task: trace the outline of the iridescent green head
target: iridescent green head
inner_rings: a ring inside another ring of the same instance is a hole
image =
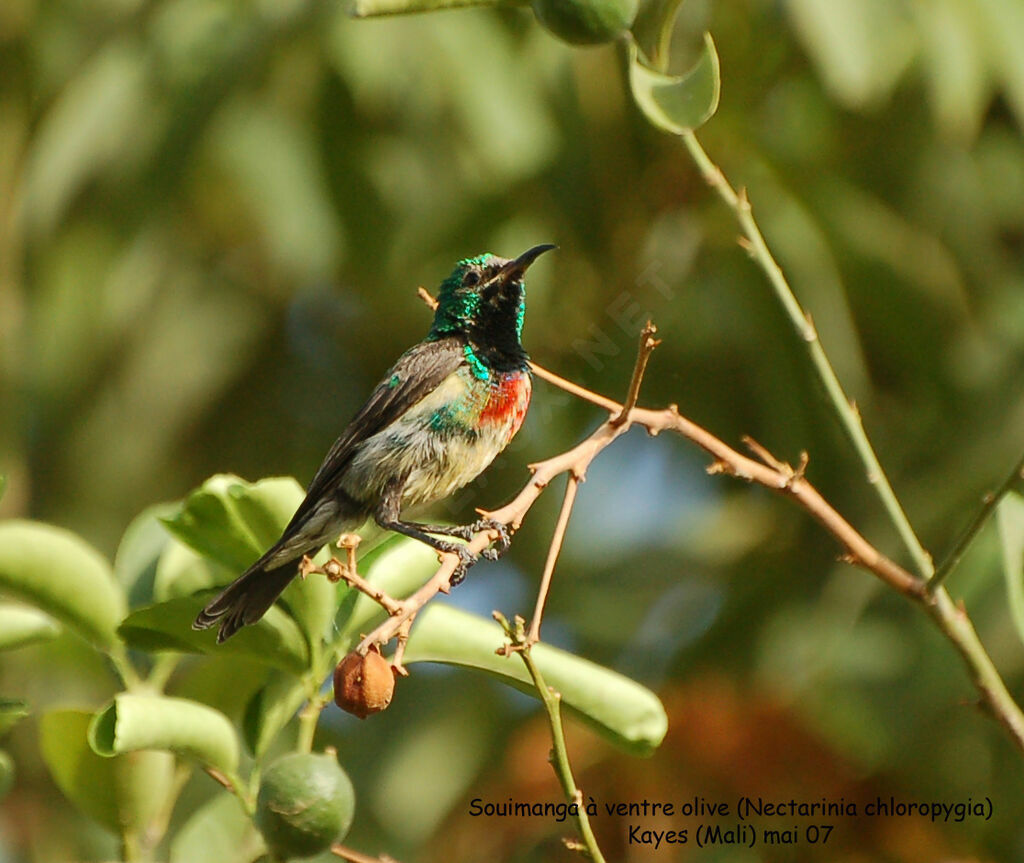
[[[536,246],[514,259],[506,259],[488,253],[459,261],[450,275],[440,286],[433,325],[429,337],[435,339],[455,336],[464,337],[477,360],[490,368],[525,367],[526,355],[520,341],[525,311],[525,295],[524,276],[526,269],[544,252],[554,248],[550,243]]]

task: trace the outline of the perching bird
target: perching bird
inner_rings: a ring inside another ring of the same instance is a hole
[[[523,423],[532,392],[527,356],[520,340],[525,308],[524,273],[537,257],[555,246],[543,243],[510,260],[487,254],[461,260],[440,287],[433,325],[426,339],[405,352],[380,382],[330,450],[280,539],[201,611],[192,627],[205,630],[220,621],[218,641],[222,642],[243,626],[259,620],[298,572],[300,559],[373,517],[379,526],[423,541],[439,551],[457,554],[461,560],[452,580],[458,582],[476,558],[464,545],[437,538],[442,535],[467,539],[480,528],[499,527],[503,547],[509,541],[503,527],[486,520],[463,526],[435,526],[402,521],[402,509],[441,499],[475,479],[507,445]]]

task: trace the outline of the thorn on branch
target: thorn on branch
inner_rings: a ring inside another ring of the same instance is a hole
[[[802,335],[805,341],[809,343],[816,341],[818,337],[811,313],[806,313],[805,318],[805,325],[803,329]]]
[[[799,481],[804,479],[807,468],[809,464],[809,454],[806,450],[802,450],[800,454],[800,462],[793,475],[793,482]]]
[[[636,405],[646,367],[651,354],[662,341],[653,337],[657,331],[656,327],[649,319],[640,333],[638,351],[630,383],[626,398],[617,416],[610,420],[610,425],[614,428],[618,428],[627,422],[630,413]]]
[[[786,463],[779,460],[774,456],[762,445],[753,438],[745,434],[741,439],[748,449],[758,457],[763,463],[777,472],[790,477],[793,473],[792,467]]]
[[[420,286],[417,289],[417,294],[422,301],[432,310],[437,309],[438,302],[424,287]]]
[[[208,766],[204,766],[204,771],[216,782],[229,791],[235,791],[234,787],[226,775],[214,767]]]

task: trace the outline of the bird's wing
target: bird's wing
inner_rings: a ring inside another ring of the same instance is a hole
[[[366,402],[332,446],[309,486],[306,497],[293,517],[288,529],[301,523],[307,513],[315,507],[327,490],[331,489],[346,468],[358,444],[380,431],[431,392],[450,374],[466,362],[463,339],[452,337],[435,341],[419,343],[403,354],[376,387]]]

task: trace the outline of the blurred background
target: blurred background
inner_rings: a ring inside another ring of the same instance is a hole
[[[338,4],[292,0],[10,0],[0,4],[0,472],[8,476],[0,516],[38,518],[78,531],[107,555],[142,507],[179,498],[213,472],[310,478],[328,447],[393,358],[426,333],[430,317],[414,288],[435,288],[457,259],[488,250],[508,257],[542,241],[561,247],[531,269],[524,341],[536,362],[600,392],[620,397],[629,379],[639,325],[650,315],[665,340],[652,359],[641,402],[670,403],[732,444],[746,433],[791,462],[809,451],[808,478],[883,551],[906,561],[760,273],[736,243],[738,228],[674,139],[651,130],[631,104],[618,47],[574,49],[543,31],[527,9],[476,9],[357,22]],[[710,29],[722,58],[722,103],[699,137],[734,185],[746,187],[765,235],[809,313],[925,546],[940,559],[981,499],[1008,472],[1024,440],[1024,9],[1019,0],[685,0],[676,33],[675,66],[683,70]],[[658,691],[670,713],[670,737],[650,761],[623,756],[576,724],[568,728],[579,782],[595,799],[732,800],[739,794],[855,801],[993,799],[992,820],[840,819],[828,846],[767,850],[630,847],[626,819],[598,818],[598,836],[611,860],[1024,860],[1022,756],[973,705],[975,695],[953,650],[915,608],[837,560],[837,547],[801,512],[761,490],[705,474],[706,459],[682,440],[635,430],[599,457],[582,488],[554,585],[544,637],[631,676]],[[329,711],[319,743],[336,745],[360,796],[351,845],[414,861],[574,859],[559,843],[569,824],[469,816],[469,800],[559,799],[536,704],[470,672],[418,667],[387,713],[364,723]],[[33,722],[22,723],[7,744],[19,763],[19,785],[0,807],[0,861],[111,859],[117,846],[65,803],[37,758]],[[569,447],[605,417],[538,381],[529,419],[517,440],[481,480],[445,508],[452,519],[505,502],[527,479],[525,465]],[[480,566],[448,601],[477,610],[528,614],[561,494],[554,488],[534,509],[503,562]],[[113,681],[69,635],[4,657],[0,685],[5,694],[98,707]],[[1024,650],[1009,618],[994,531],[986,530],[952,580],[1013,693],[1024,696]],[[200,776],[175,819],[215,789]]]

